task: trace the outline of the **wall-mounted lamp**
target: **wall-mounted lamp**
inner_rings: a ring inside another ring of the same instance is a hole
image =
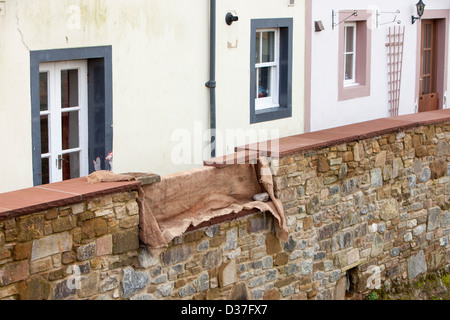
[[[412,24],[414,24],[416,20],[420,20],[424,13],[425,5],[422,0],[420,0],[416,5],[416,6],[418,17],[412,16]]]
[[[227,24],[227,25],[231,25],[234,21],[238,21],[238,16],[234,16],[231,12],[228,12],[226,15],[225,20]]]

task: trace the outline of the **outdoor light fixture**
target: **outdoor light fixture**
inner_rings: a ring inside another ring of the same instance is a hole
[[[420,20],[422,16],[424,13],[425,5],[422,0],[420,0],[416,5],[418,17],[416,17],[412,16],[412,24],[414,24],[416,20]]]
[[[226,15],[225,20],[227,24],[227,25],[231,25],[234,21],[238,21],[238,16],[234,16],[231,12],[228,12]]]

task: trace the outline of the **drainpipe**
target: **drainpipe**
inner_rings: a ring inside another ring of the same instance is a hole
[[[215,135],[216,127],[216,94],[215,90],[216,86],[215,75],[216,49],[216,0],[210,0],[210,80],[205,84],[210,90],[210,121],[211,143],[211,156],[213,159],[216,155],[216,133]]]

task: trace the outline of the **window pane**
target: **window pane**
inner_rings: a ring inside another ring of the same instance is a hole
[[[258,84],[258,94],[257,98],[261,98],[270,97],[271,95],[270,89],[271,87],[271,67],[265,67],[263,68],[258,68],[257,71],[258,74],[257,79],[259,79]]]
[[[427,72],[427,51],[423,51],[423,62],[422,60],[423,64],[423,73],[426,74]]]
[[[422,89],[422,94],[426,94],[428,93],[426,87],[427,89],[427,81],[428,77],[426,76],[424,76],[422,80],[422,86],[421,91]]]
[[[271,31],[267,32],[262,32],[262,61],[263,63],[270,62],[274,62],[275,60],[275,32]]]
[[[260,69],[256,68],[255,77],[255,84],[254,82],[255,90],[255,94],[254,98],[257,99],[259,94],[259,77],[260,75],[259,70]]]
[[[48,115],[44,115],[40,117],[40,127],[41,147],[41,153],[44,154],[49,152],[49,136]]]
[[[353,79],[354,77],[353,64],[354,54],[346,54],[345,57],[345,70],[344,72],[345,80],[355,80]]]
[[[65,108],[78,106],[78,72],[77,68],[72,70],[61,70],[61,108]]]
[[[346,41],[345,48],[345,52],[354,52],[354,28],[355,30],[354,26],[348,26],[346,27],[345,28],[346,33],[345,37]]]
[[[259,32],[256,33],[255,46],[255,63],[259,63],[261,62],[260,55],[260,43],[261,33]]]
[[[72,153],[64,154],[62,157],[62,162],[63,180],[72,179],[80,177],[80,161],[79,152],[74,152]]]
[[[64,112],[61,114],[62,140],[62,149],[65,150],[79,147],[79,111],[74,111],[70,112]]]
[[[41,170],[42,184],[48,184],[50,180],[49,179],[49,158],[41,158]]]
[[[46,72],[42,72],[40,73],[39,74],[39,79],[40,107],[40,111],[44,111],[48,110],[48,73]]]

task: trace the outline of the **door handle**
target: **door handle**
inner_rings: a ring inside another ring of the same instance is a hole
[[[59,171],[60,170],[62,166],[62,164],[63,158],[62,160],[62,155],[58,155],[57,163],[57,167]]]

